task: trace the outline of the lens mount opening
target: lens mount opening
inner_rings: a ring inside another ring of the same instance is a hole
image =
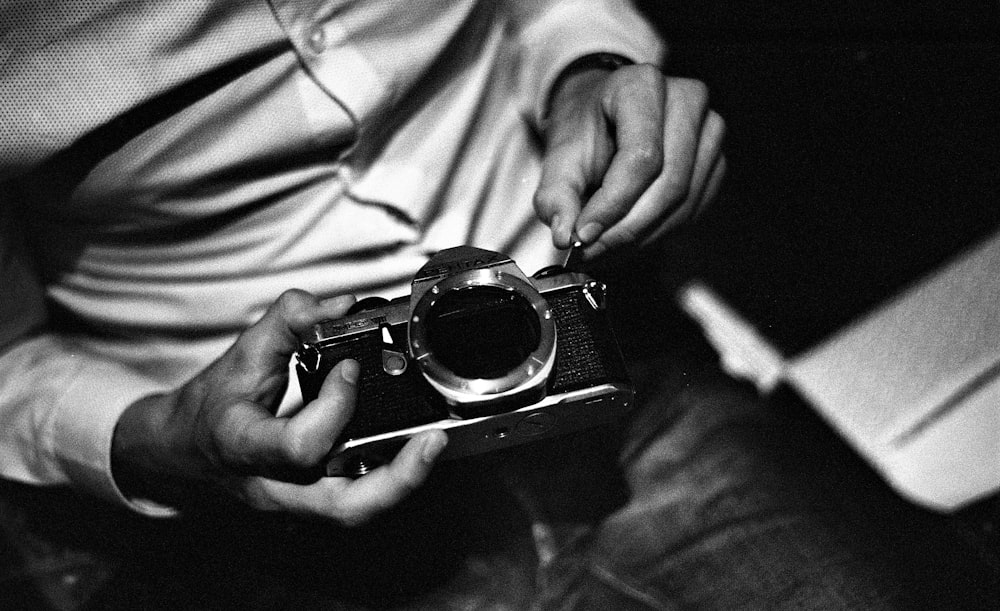
[[[556,330],[552,313],[545,300],[532,285],[520,277],[493,268],[466,271],[444,278],[424,293],[413,308],[409,324],[409,348],[426,379],[452,404],[461,404],[510,397],[529,390],[535,390],[546,383],[555,361]]]

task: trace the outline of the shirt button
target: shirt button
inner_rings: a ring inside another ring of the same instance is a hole
[[[316,26],[309,32],[308,41],[308,46],[314,53],[319,54],[326,50],[327,40],[325,32],[322,26]]]
[[[337,178],[342,182],[347,183],[351,182],[353,177],[353,173],[352,168],[345,164],[338,164],[335,169],[335,174]]]

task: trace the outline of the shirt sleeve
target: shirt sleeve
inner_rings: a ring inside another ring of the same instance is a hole
[[[145,3],[117,3],[113,11],[99,3],[68,3],[37,10],[13,5],[0,18],[0,166],[0,476],[36,485],[71,485],[149,515],[165,515],[173,512],[152,504],[125,498],[113,480],[110,462],[111,442],[119,416],[137,399],[163,388],[94,341],[83,341],[70,330],[49,327],[43,288],[20,240],[24,230],[17,218],[20,203],[5,191],[5,183],[27,173],[98,130],[124,130],[137,108],[145,112],[170,91],[184,93],[186,84],[234,65],[243,67],[279,52],[286,42],[266,3],[173,3],[169,9]]]
[[[652,63],[661,66],[666,57],[666,46],[651,24],[626,0],[557,0],[549,2],[528,2],[516,11],[515,22],[521,48],[519,94],[523,105],[522,111],[537,128],[545,114],[550,92],[562,71],[579,58],[597,53],[608,53],[625,57],[637,63]]]
[[[122,412],[135,400],[158,389],[155,383],[141,374],[94,353],[68,336],[59,336],[45,331],[45,307],[41,288],[21,247],[9,203],[0,202],[0,287],[0,353],[0,468],[0,476],[37,485],[72,484],[113,502],[123,503],[146,515],[168,515],[171,511],[151,504],[127,499],[117,487],[111,474],[110,451],[114,428]]]
[[[0,474],[7,478],[37,485],[69,484],[112,502],[127,505],[138,512],[150,515],[172,515],[173,511],[144,501],[126,498],[118,488],[111,474],[110,455],[112,438],[116,424],[123,411],[135,400],[157,389],[153,382],[112,362],[87,353],[73,345],[71,341],[51,335],[42,335],[19,343],[0,357],[0,367],[4,372],[0,387]]]

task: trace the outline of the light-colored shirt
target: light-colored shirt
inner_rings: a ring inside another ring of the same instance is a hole
[[[664,50],[653,30],[622,0],[523,2],[436,0],[213,2],[95,0],[74,2],[7,2],[0,23],[0,342],[0,476],[37,484],[73,484],[110,499],[125,502],[110,473],[110,448],[114,427],[123,409],[142,396],[178,386],[218,355],[284,290],[295,287],[324,296],[349,293],[403,295],[415,270],[435,251],[462,243],[508,252],[529,274],[555,259],[547,229],[535,219],[530,201],[539,176],[538,126],[553,82],[570,62],[589,53],[610,52],[641,62],[660,62]]]

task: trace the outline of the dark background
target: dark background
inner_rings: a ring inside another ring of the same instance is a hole
[[[630,301],[631,325],[641,328],[632,350],[656,350],[660,345],[687,341],[683,332],[664,335],[656,331],[662,320],[679,328],[688,324],[672,303],[674,291],[693,278],[703,279],[788,356],[803,351],[1000,228],[1000,1],[848,0],[833,3],[733,0],[639,1],[671,45],[667,74],[701,79],[711,87],[712,105],[727,121],[728,179],[716,205],[695,228],[670,239],[662,256],[640,258],[617,292]],[[866,503],[845,502],[842,509],[858,524],[866,524],[874,539],[891,540],[913,573],[924,577],[928,608],[994,608],[1000,592],[1000,496],[994,495],[948,516],[936,514],[903,503],[844,445],[838,456],[845,474],[843,485]],[[805,402],[785,388],[768,401],[771,408],[792,415],[793,426],[825,428]],[[669,290],[658,296],[628,288],[656,276]]]
[[[1000,226],[1000,206],[997,201],[1000,152],[1000,36],[997,1],[848,1],[825,3],[703,0],[684,2],[670,0],[640,2],[671,43],[668,74],[695,77],[710,84],[713,107],[727,119],[730,177],[718,204],[697,229],[673,243],[658,273],[674,284],[695,276],[705,279],[790,354],[802,350]]]

